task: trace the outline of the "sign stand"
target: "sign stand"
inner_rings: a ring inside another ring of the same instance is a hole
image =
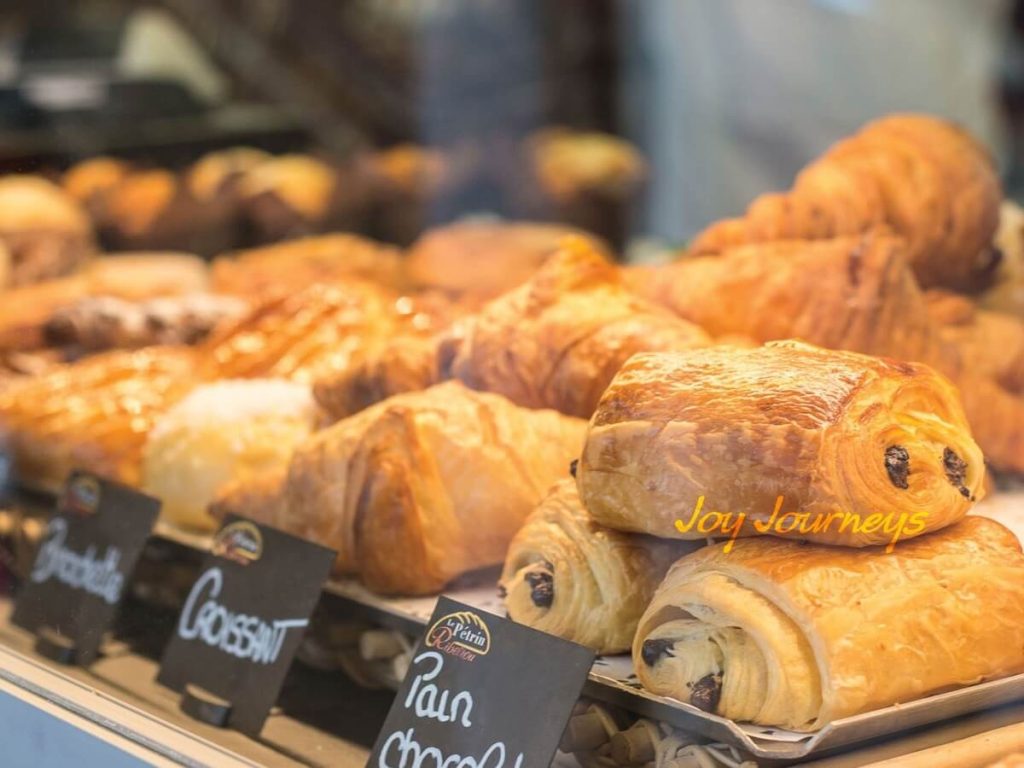
[[[135,490],[85,472],[73,472],[69,478],[45,533],[31,570],[17,597],[11,622],[36,635],[35,650],[39,655],[62,665],[87,666],[98,656],[135,566],[152,531],[160,508],[159,501]]]
[[[227,727],[233,708],[230,702],[194,684],[187,684],[182,697],[180,705],[181,710],[192,718],[212,726],[223,728]]]
[[[177,627],[164,652],[157,681],[181,694],[179,708],[192,718],[217,727],[228,727],[254,737],[259,733],[274,704],[317,603],[335,557],[333,550],[240,517],[229,515],[216,535],[177,621]]]
[[[41,656],[62,665],[69,666],[76,664],[79,653],[78,644],[71,638],[61,633],[59,629],[44,625],[37,630],[34,650]]]

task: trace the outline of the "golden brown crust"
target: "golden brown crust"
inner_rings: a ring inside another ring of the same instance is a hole
[[[558,481],[529,516],[511,542],[500,582],[510,619],[595,649],[599,653],[617,653],[630,649],[639,618],[671,563],[693,546],[614,531],[595,524],[582,505],[574,480],[568,478]]]
[[[694,240],[693,253],[713,253],[743,243],[788,239],[816,239],[861,233],[880,226],[890,229],[907,241],[909,258],[919,282],[926,287],[943,286],[958,290],[976,290],[991,281],[997,261],[990,246],[998,221],[1001,193],[996,172],[987,154],[969,135],[950,123],[924,115],[894,115],[870,123],[857,134],[838,143],[798,175],[789,193],[764,195],[753,202],[743,218],[715,223]]]
[[[991,379],[1009,392],[1020,393],[1024,388],[1024,322],[1012,315],[980,309],[968,298],[943,291],[934,290],[927,293],[929,314],[938,326],[943,340],[958,350],[962,369],[973,376]]]
[[[909,269],[901,241],[876,232],[866,236],[817,241],[780,241],[736,247],[716,256],[685,258],[637,281],[646,293],[719,338],[726,334],[749,335],[760,341],[797,338],[822,346],[927,363],[953,379],[961,391],[973,431],[989,462],[1001,469],[1024,472],[1024,454],[1016,448],[1024,443],[1024,403],[991,376],[997,372],[1001,381],[1017,386],[1016,353],[1008,359],[993,359],[986,349],[960,349],[957,332],[936,322],[944,312],[963,317],[967,309],[959,298],[930,306]],[[1010,350],[1015,349],[1011,333]],[[967,338],[975,332],[968,327]]]
[[[338,550],[337,571],[359,576],[369,587],[385,593],[432,594],[463,572],[501,562],[511,537],[552,482],[566,472],[581,443],[584,423],[553,412],[523,409],[496,395],[473,392],[452,381],[420,392],[395,396],[321,431],[299,447],[292,460],[285,490],[285,506],[273,524]]]
[[[231,515],[244,516],[261,523],[272,524],[278,519],[282,513],[284,482],[287,476],[287,465],[274,470],[262,473],[258,476],[234,481],[223,487],[209,506],[209,515],[214,520],[220,521]]]
[[[957,364],[955,353],[944,344],[929,315],[925,300],[908,267],[905,246],[900,240],[877,232],[866,236],[817,241],[781,241],[737,247],[717,256],[685,258],[663,269],[648,281],[648,292],[681,316],[698,324],[714,336],[741,334],[763,341],[793,338],[830,348],[925,362],[948,371]]]
[[[646,175],[646,162],[633,145],[613,135],[596,132],[582,132],[560,127],[539,130],[529,138],[527,148],[534,174],[546,193],[555,199],[564,202],[580,194],[597,194],[619,198],[626,197],[634,191]]]
[[[315,284],[303,291],[266,300],[240,319],[217,330],[199,348],[201,378],[250,378],[257,377],[288,378],[311,382],[317,378],[348,369],[383,345],[393,330],[395,319],[392,295],[369,283],[352,281],[342,285]]]
[[[718,511],[747,515],[738,536],[784,533],[795,538],[852,546],[877,544],[943,527],[963,518],[982,489],[984,466],[981,452],[972,439],[956,390],[941,375],[921,364],[902,363],[851,353],[830,351],[794,342],[775,342],[754,350],[719,347],[675,353],[648,353],[632,357],[613,380],[592,419],[577,474],[583,502],[596,521],[613,528],[695,540],[710,534],[700,523],[702,514]],[[711,535],[732,535],[718,526]],[[804,522],[785,513],[802,513]]]
[[[214,291],[239,295],[248,299],[295,292],[315,283],[331,283],[353,278],[370,280],[389,287],[398,287],[401,282],[399,253],[397,249],[356,235],[334,234],[296,240],[220,256],[213,262],[212,282]]]
[[[594,249],[607,256],[607,249],[601,242],[579,230],[564,226],[529,222],[504,222],[464,221],[428,231],[411,246],[405,265],[408,278],[418,287],[437,289],[468,300],[487,300],[522,284],[556,251],[565,236],[576,235],[587,238]]]
[[[606,261],[582,238],[567,238],[558,252],[523,286],[487,304],[479,313],[463,322],[441,353],[449,363],[449,375],[478,390],[497,392],[526,407],[550,407],[570,415],[588,418],[615,372],[634,352],[690,348],[711,343],[703,330],[634,295],[625,285],[617,269]]]
[[[334,421],[351,415],[370,405],[400,393],[422,390],[442,380],[439,364],[439,333],[450,326],[454,319],[465,314],[466,308],[437,293],[422,293],[399,297],[393,302],[394,315],[388,337],[382,345],[370,350],[353,365],[341,370],[329,372],[314,381],[314,395],[329,421]]]
[[[155,419],[194,385],[195,360],[189,349],[151,348],[143,351],[107,353],[56,369],[0,390],[0,431],[13,459],[16,476],[25,484],[50,491],[59,489],[70,469],[81,467],[129,484],[138,484],[142,445]]]
[[[730,718],[802,730],[814,730],[833,720],[941,691],[1024,672],[1024,559],[1018,540],[997,522],[971,515],[955,526],[899,544],[892,554],[881,548],[851,549],[809,545],[772,537],[739,541],[730,552],[721,543],[682,558],[669,573],[640,622],[633,648],[638,676],[648,689],[687,701]]]
[[[130,166],[125,162],[116,158],[100,156],[77,163],[66,171],[61,180],[62,187],[68,194],[91,211],[99,204],[103,195],[118,184],[130,171]]]

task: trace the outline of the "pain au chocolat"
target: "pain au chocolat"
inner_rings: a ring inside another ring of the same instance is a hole
[[[800,730],[815,730],[836,719],[916,699],[943,690],[1024,672],[1024,556],[1014,535],[994,520],[972,515],[955,525],[899,544],[891,554],[882,547],[856,549],[803,544],[774,537],[741,540],[730,552],[721,542],[681,558],[669,572],[640,621],[632,649],[637,673],[644,687],[730,719]]]
[[[719,347],[673,353],[649,353],[633,356],[612,381],[590,423],[577,477],[582,500],[596,521],[613,528],[679,538],[732,535],[731,531],[706,529],[704,512],[728,512],[747,517],[737,536],[776,533],[833,544],[864,547],[944,527],[962,518],[982,491],[984,471],[982,453],[972,438],[955,387],[927,366],[817,348],[798,342],[776,342],[754,349]]]
[[[699,545],[616,531],[595,524],[581,503],[575,483],[570,477],[557,482],[527,519],[510,544],[500,582],[510,619],[591,648],[600,653],[617,653],[630,649],[638,620],[671,563],[687,550]]]

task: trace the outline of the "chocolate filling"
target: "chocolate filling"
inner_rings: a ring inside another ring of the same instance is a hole
[[[909,464],[909,454],[905,448],[897,444],[886,449],[885,454],[885,466],[890,480],[894,486],[906,490],[909,486],[907,479],[910,471]]]
[[[950,448],[946,447],[943,453],[943,464],[946,476],[950,483],[966,498],[973,500],[970,492],[965,483],[966,477],[967,463],[963,460]]]
[[[538,570],[527,572],[523,578],[531,589],[530,597],[535,606],[542,608],[550,608],[554,600],[553,565],[545,561]]]
[[[690,701],[693,705],[706,712],[714,713],[718,705],[720,699],[722,679],[720,675],[708,674],[692,686],[690,697]]]
[[[648,667],[652,667],[663,657],[674,657],[672,650],[674,641],[667,639],[648,639],[643,644],[641,650],[641,658]]]
[[[572,477],[577,477],[577,472],[579,461],[579,459],[573,459],[570,464],[569,470]]]

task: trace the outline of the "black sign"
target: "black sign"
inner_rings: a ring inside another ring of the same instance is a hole
[[[250,735],[257,736],[278,695],[336,554],[329,549],[239,517],[229,517],[215,536],[213,546],[186,601],[173,636],[164,653],[157,681],[175,690],[187,692],[182,708],[188,713],[219,725],[227,725]]]
[[[595,656],[592,650],[441,597],[367,764],[372,768],[398,768],[402,766],[470,765],[491,768],[548,768]]]
[[[160,501],[128,488],[83,472],[75,472],[69,477],[32,568],[19,594],[12,618],[13,623],[37,633],[55,653],[64,650],[61,660],[86,665],[95,659],[104,634],[112,622],[125,587],[155,523],[160,507]]]

